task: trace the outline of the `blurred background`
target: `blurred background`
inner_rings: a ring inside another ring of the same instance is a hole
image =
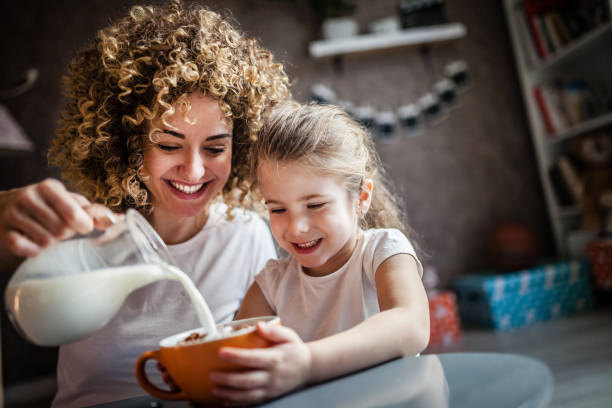
[[[373,119],[378,151],[403,203],[409,225],[415,230],[426,268],[438,278],[434,285],[441,290],[450,288],[458,277],[491,268],[491,244],[503,226],[515,226],[527,260],[562,259],[555,237],[539,169],[540,157],[532,142],[529,107],[525,103],[503,0],[452,0],[427,2],[388,0],[323,1],[289,0],[203,0],[212,10],[230,12],[243,30],[260,40],[287,69],[295,98],[304,102],[314,98],[342,104],[356,116],[365,115],[368,106],[376,112]],[[39,75],[29,90],[4,98],[0,102],[33,145],[32,151],[2,150],[0,158],[0,190],[8,189],[39,181],[46,177],[60,177],[56,169],[48,168],[45,156],[62,106],[60,78],[79,49],[94,38],[97,31],[141,1],[113,0],[60,0],[56,1],[22,0],[0,4],[3,23],[0,27],[0,89],[11,89],[27,81],[28,69],[35,68]],[[3,312],[2,331],[2,372],[5,388],[42,379],[41,388],[52,385],[57,351],[27,345],[14,333]],[[453,38],[421,43],[390,47],[384,44],[366,52],[331,51],[331,56],[317,56],[317,42],[322,50],[346,29],[362,36],[376,30],[392,37],[396,29],[447,24],[458,30]],[[442,3],[443,9],[410,21],[412,10]],[[338,15],[351,18],[350,25],[330,27],[324,21]],[[422,111],[410,124],[399,113]],[[458,68],[463,77],[453,82],[452,68]],[[451,93],[444,94],[445,79],[450,79]],[[391,111],[391,117],[379,114]]]

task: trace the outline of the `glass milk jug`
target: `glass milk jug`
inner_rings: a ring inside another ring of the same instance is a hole
[[[60,345],[83,339],[103,327],[117,312],[128,294],[140,287],[161,279],[173,279],[167,268],[175,264],[164,243],[147,221],[135,210],[129,209],[124,219],[97,236],[87,236],[60,242],[43,250],[38,256],[26,259],[19,267],[10,280],[5,291],[5,301],[8,314],[14,326],[25,338],[39,345]]]

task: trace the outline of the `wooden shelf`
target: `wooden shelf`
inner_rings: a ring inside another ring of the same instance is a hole
[[[369,34],[352,37],[315,41],[310,43],[309,48],[310,55],[315,58],[329,57],[377,50],[394,48],[447,41],[457,39],[465,36],[467,31],[464,25],[460,23],[450,23],[448,24],[415,28],[389,33],[383,33]]]
[[[553,70],[558,66],[568,61],[575,59],[579,59],[584,54],[588,54],[589,50],[599,45],[612,38],[612,22],[608,21],[586,33],[552,55],[547,59],[537,64],[532,68],[545,74],[549,71]]]
[[[581,123],[570,128],[553,135],[551,135],[551,139],[549,141],[550,144],[556,144],[587,132],[595,130],[612,124],[612,113],[609,113],[590,119]]]

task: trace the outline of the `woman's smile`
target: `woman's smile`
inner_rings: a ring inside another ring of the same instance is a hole
[[[172,180],[167,180],[168,185],[172,193],[179,198],[188,200],[200,198],[206,191],[207,187],[210,183],[187,184]]]

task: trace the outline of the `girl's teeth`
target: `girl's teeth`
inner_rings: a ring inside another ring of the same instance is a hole
[[[188,194],[192,194],[198,191],[202,188],[203,184],[191,185],[192,186],[180,184],[176,182],[170,180],[170,184],[176,189],[184,193]]]
[[[301,248],[308,248],[314,246],[318,241],[319,240],[314,240],[306,243],[298,244],[296,244],[296,245]]]

